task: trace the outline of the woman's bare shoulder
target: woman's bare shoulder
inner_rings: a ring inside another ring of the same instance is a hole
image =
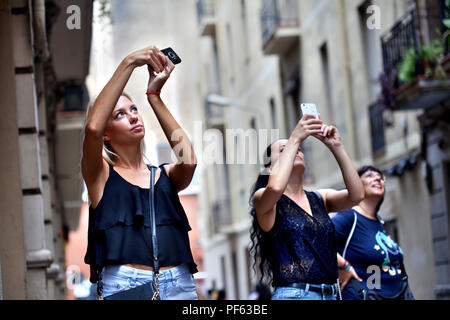
[[[98,173],[94,179],[86,179],[86,177],[83,177],[86,185],[91,203],[94,209],[100,201],[103,195],[104,188],[109,177],[110,166],[107,161],[103,159],[103,163],[102,168]]]

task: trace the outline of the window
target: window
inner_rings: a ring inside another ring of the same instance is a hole
[[[242,25],[244,37],[244,44],[245,60],[244,62],[247,67],[250,59],[249,52],[249,40],[248,33],[247,16],[246,1],[244,0],[240,0],[241,6],[241,15]]]
[[[215,188],[211,191],[212,197],[212,207],[211,209],[213,213],[214,228],[213,232],[218,232],[221,227],[228,225],[232,223],[230,191],[229,170],[229,166],[227,163],[227,154],[226,149],[227,141],[225,133],[225,127],[221,123],[211,128],[219,130],[224,138],[222,146],[222,158],[218,160],[222,163],[213,162],[211,169],[214,173],[214,178]]]
[[[333,123],[337,119],[335,119],[333,110],[332,91],[332,87],[331,83],[332,83],[329,64],[329,60],[327,43],[325,42],[320,48],[320,55],[322,67],[322,75],[325,87],[326,109],[328,114],[327,114],[329,121]]]
[[[299,105],[300,101],[300,83],[299,70],[298,65],[289,77],[287,81],[283,85],[283,92],[285,96],[285,106],[286,110],[285,115],[285,119],[287,130],[286,135],[289,136],[296,126],[300,118],[300,109]]]
[[[386,144],[385,139],[384,121],[382,112],[377,102],[376,102],[369,106],[369,114],[371,138],[372,155],[377,156],[384,153]]]
[[[232,36],[231,27],[229,23],[226,26],[227,39],[229,52],[229,59],[230,83],[233,84],[234,84],[234,66],[235,62],[234,53],[234,48]]]
[[[270,106],[271,117],[272,125],[272,129],[274,129],[278,128],[278,123],[277,119],[276,108],[275,101],[273,97],[271,97],[269,102]]]
[[[214,56],[214,72],[216,85],[213,91],[211,92],[217,92],[215,93],[221,94],[222,91],[221,86],[221,81],[220,66],[218,53],[216,41],[213,42]]]
[[[227,275],[226,270],[225,257],[223,256],[221,256],[220,261],[221,265],[222,277],[222,287],[226,294],[226,273]]]
[[[80,85],[74,83],[68,82],[64,84],[64,98],[63,111],[67,112],[78,111],[86,111],[88,104],[89,100],[89,96],[87,88],[84,84]]]
[[[365,60],[363,64],[365,67],[367,76],[367,80],[369,84],[370,96],[371,101],[375,101],[379,95],[380,87],[378,83],[378,76],[381,71],[381,67],[380,56],[378,50],[379,42],[377,38],[376,29],[369,29],[367,26],[367,19],[369,18],[369,14],[367,12],[367,8],[371,5],[373,1],[369,0],[364,2],[365,3],[358,8],[358,13],[360,24],[361,36],[363,48],[363,55]]]
[[[232,259],[233,275],[234,285],[235,295],[235,299],[239,300],[239,277],[238,277],[239,275],[237,263],[237,258],[236,253],[234,250],[232,253]]]

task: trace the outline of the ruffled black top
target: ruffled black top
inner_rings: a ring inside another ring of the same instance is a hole
[[[90,265],[90,282],[97,283],[99,273],[105,265],[114,264],[128,264],[133,263],[153,266],[151,231],[151,224],[149,208],[149,190],[130,183],[123,178],[110,166],[109,174],[102,197],[96,208],[89,207],[88,245],[84,261]],[[161,174],[155,184],[154,197],[155,206],[156,228],[158,243],[160,267],[188,263],[191,273],[198,272],[197,267],[193,260],[189,240],[188,233],[191,229],[185,212],[180,202],[176,188],[161,165]]]

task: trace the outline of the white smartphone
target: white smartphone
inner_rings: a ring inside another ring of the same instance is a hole
[[[316,119],[319,119],[319,116],[316,105],[311,103],[302,103],[301,105],[302,117],[306,114],[310,114],[315,116]]]

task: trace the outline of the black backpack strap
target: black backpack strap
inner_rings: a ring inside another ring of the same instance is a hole
[[[154,184],[156,167],[152,166],[150,168],[150,181],[149,204],[151,219],[152,242],[153,252],[153,256],[154,272],[155,274],[159,273],[158,247],[157,242],[155,213],[154,198]]]
[[[149,204],[151,219],[152,244],[153,250],[153,265],[154,277],[155,275],[153,286],[154,284],[154,292],[152,300],[158,299],[159,293],[159,268],[158,247],[156,229],[155,204],[154,206],[154,183],[155,177],[156,167],[152,166],[150,168],[150,177],[149,200]]]

